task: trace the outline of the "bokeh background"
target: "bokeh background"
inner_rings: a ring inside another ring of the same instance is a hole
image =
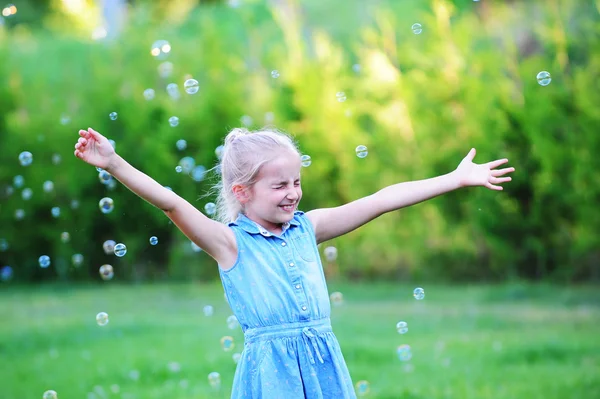
[[[230,307],[224,302],[215,261],[190,243],[162,213],[114,181],[102,184],[97,170],[72,156],[78,129],[92,127],[114,140],[117,153],[203,210],[215,199],[210,187],[217,182],[218,148],[230,128],[274,126],[293,135],[313,163],[303,170],[303,210],[340,205],[401,181],[423,179],[452,171],[472,146],[477,149],[476,163],[507,157],[516,171],[502,193],[479,188],[464,189],[384,216],[354,232],[320,246],[337,248],[337,259],[323,259],[331,291],[344,294],[333,310],[334,326],[355,382],[369,381],[368,398],[600,398],[600,171],[600,2],[596,0],[500,1],[442,0],[334,0],[124,1],[46,0],[0,5],[0,350],[1,398],[35,398],[52,388],[60,398],[228,398],[235,365],[231,355],[243,348],[243,333],[226,325]],[[119,258],[102,247],[107,239],[126,244],[128,254]],[[113,265],[115,277],[105,282],[97,271],[102,264]],[[411,344],[412,360],[399,360],[395,347]],[[104,196],[114,200],[114,211],[102,214],[98,204]],[[218,340],[231,335],[236,343],[234,351],[223,351]],[[100,310],[109,313],[111,323],[99,328],[94,317]],[[535,77],[541,70],[551,73],[551,84],[541,85]],[[18,155],[27,150],[34,156],[31,165],[21,166]],[[425,300],[415,301],[411,292],[418,285],[426,290]],[[199,91],[188,95],[183,82],[196,79]],[[406,320],[410,332],[399,335],[394,326]],[[368,157],[356,157],[357,145],[368,146]],[[221,384],[210,384],[207,375],[219,371]],[[42,254],[51,258],[48,268],[38,264]],[[153,45],[161,39],[169,43],[153,53]],[[211,317],[202,313],[205,305],[214,308]]]

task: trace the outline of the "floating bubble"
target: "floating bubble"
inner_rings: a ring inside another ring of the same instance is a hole
[[[241,353],[237,352],[232,354],[232,359],[235,364],[238,364],[241,357]]]
[[[25,211],[22,209],[16,209],[15,212],[15,219],[20,220],[24,219],[25,215]]]
[[[68,243],[70,240],[70,234],[67,232],[62,232],[60,236],[61,242],[64,243]]]
[[[550,73],[546,71],[542,71],[537,74],[537,82],[542,86],[546,86],[550,84],[552,79]]]
[[[105,254],[109,255],[114,254],[114,248],[116,244],[117,243],[113,240],[106,240],[103,244],[103,250]]]
[[[0,238],[0,252],[4,252],[8,250],[9,246],[9,245],[6,239],[2,238]]]
[[[326,259],[328,262],[332,262],[336,260],[337,258],[338,252],[336,247],[331,246],[324,248],[324,255]]]
[[[159,63],[158,70],[159,76],[162,78],[166,78],[170,76],[172,74],[174,66],[171,62],[164,62],[160,64]]]
[[[202,250],[198,245],[193,242],[190,242],[191,247],[193,251],[194,252],[198,253],[202,251]]]
[[[302,155],[300,159],[301,159],[301,163],[302,167],[306,167],[310,166],[312,162],[311,157],[312,156],[308,155],[304,154],[305,155]]]
[[[104,170],[101,170],[99,173],[98,177],[100,182],[105,185],[107,185],[111,182],[113,178],[111,174]]]
[[[109,264],[105,264],[100,267],[99,272],[100,275],[103,280],[110,280],[112,279],[114,275],[114,271],[113,267]]]
[[[56,165],[60,164],[61,160],[61,156],[58,154],[53,154],[52,157],[52,162],[55,166]]]
[[[227,352],[231,351],[235,346],[233,337],[229,336],[225,336],[220,339],[222,349]]]
[[[207,306],[204,306],[203,311],[204,315],[208,317],[213,315],[214,311],[214,310],[213,306],[209,305],[205,305]]]
[[[198,182],[202,182],[200,181],[204,180],[206,174],[206,170],[204,166],[200,165],[198,165],[193,168],[190,174],[191,178],[195,181]]]
[[[247,115],[243,115],[240,120],[242,124],[246,127],[248,127],[252,125],[253,123],[253,118]]]
[[[77,253],[72,255],[71,259],[73,266],[77,268],[77,267],[81,266],[84,260],[84,258],[82,254]]]
[[[171,50],[171,46],[169,42],[165,40],[157,40],[152,44],[151,49],[151,55],[157,58],[158,59],[165,59],[169,54]]]
[[[418,300],[422,300],[424,298],[425,294],[424,289],[419,287],[414,289],[413,294],[414,298]]]
[[[156,236],[152,236],[151,238],[150,236],[149,243],[154,246],[158,244],[158,238]]]
[[[96,321],[99,326],[103,326],[107,325],[109,321],[108,314],[104,312],[101,312],[96,315]]]
[[[114,120],[113,121],[117,119],[118,117],[118,116],[117,112],[111,112],[109,115],[110,120]]]
[[[403,361],[409,361],[412,357],[411,349],[409,345],[405,344],[398,346],[397,350],[397,354],[400,360]]]
[[[135,381],[139,380],[140,376],[140,372],[139,371],[134,369],[129,372],[129,378]]]
[[[149,88],[144,90],[143,95],[146,100],[149,101],[155,98],[155,90],[151,88]]]
[[[176,142],[176,148],[180,151],[182,151],[186,149],[187,147],[187,141],[183,139],[181,139]]]
[[[358,145],[355,150],[357,157],[361,158],[365,158],[368,154],[368,151],[367,147],[363,145]]]
[[[209,383],[212,388],[217,389],[219,388],[221,383],[220,374],[217,372],[211,372],[210,374],[209,372],[208,379]]]
[[[419,23],[415,23],[411,26],[411,31],[412,29],[413,33],[418,35],[418,34],[422,33],[422,25]]]
[[[343,304],[343,294],[340,292],[333,292],[330,296],[330,300],[333,306],[339,306]]]
[[[79,201],[74,199],[73,201],[72,199],[70,205],[72,209],[78,209],[79,207]]]
[[[66,125],[70,123],[71,121],[71,117],[69,115],[65,114],[61,114],[60,119],[61,126],[62,125]]]
[[[179,165],[177,165],[175,169],[176,173],[181,173],[183,171],[183,167]]]
[[[210,216],[214,215],[216,211],[216,206],[214,203],[210,202],[206,204],[204,208],[206,214]]]
[[[189,174],[195,166],[195,162],[194,158],[188,156],[181,159],[180,158],[179,164],[183,169],[183,173]]]
[[[29,188],[25,188],[21,193],[22,199],[27,201],[27,200],[31,199],[33,191]]]
[[[16,189],[17,188],[21,188],[24,184],[24,180],[23,176],[19,175],[18,175],[13,178],[13,183]]]
[[[18,157],[20,165],[23,166],[28,166],[32,164],[33,158],[32,153],[28,151],[24,151],[20,153]]]
[[[355,385],[356,394],[360,397],[365,396],[370,392],[370,386],[369,382],[365,380],[360,380],[362,381],[358,381]]]
[[[0,268],[0,281],[5,282],[11,280],[13,275],[13,271],[11,267],[12,266],[2,266],[4,267]]]
[[[168,84],[166,89],[168,94],[172,99],[177,100],[180,98],[180,94],[178,85],[175,83],[172,83]]]
[[[179,118],[177,116],[173,116],[169,118],[169,124],[171,127],[175,127],[178,126],[179,122]]]
[[[40,267],[45,268],[49,267],[51,263],[50,257],[46,255],[43,255],[39,257],[38,262],[40,266]]]
[[[51,210],[51,215],[56,218],[58,218],[60,215],[61,211],[59,207],[52,207]]]
[[[179,363],[174,361],[170,361],[167,366],[170,372],[177,373],[181,371],[181,367]]]
[[[396,329],[399,334],[404,334],[409,331],[408,330],[407,323],[403,321],[399,321],[396,326]]]
[[[53,390],[48,390],[43,393],[43,399],[56,399],[58,398],[57,393]]]
[[[215,154],[219,160],[221,160],[224,152],[224,147],[223,145],[219,145],[219,146],[215,148]]]
[[[361,72],[361,65],[359,64],[354,64],[352,67],[353,71],[358,74],[359,73]]]
[[[114,140],[110,139],[108,139],[109,142],[113,148],[114,149],[116,149],[116,142]]]
[[[119,243],[114,246],[114,254],[118,257],[122,257],[127,253],[127,249],[126,245],[122,243]]]
[[[228,317],[226,321],[229,329],[233,330],[239,327],[239,323],[237,317],[234,315],[232,315]]]
[[[111,198],[107,197],[103,198],[99,201],[99,207],[101,211],[103,214],[107,214],[113,211],[114,207],[114,202]]]
[[[278,70],[272,70],[271,73],[271,77],[275,79],[279,78],[280,74]]]
[[[187,79],[184,83],[184,90],[189,94],[196,94],[199,90],[199,84],[197,80],[193,79]]]
[[[265,115],[265,123],[269,124],[274,122],[274,120],[275,116],[273,112],[266,112]]]
[[[49,193],[53,191],[54,189],[54,183],[51,181],[45,181],[43,184],[43,191],[47,193]]]
[[[347,98],[345,92],[344,92],[341,91],[336,93],[336,97],[338,102],[342,102],[346,101]]]

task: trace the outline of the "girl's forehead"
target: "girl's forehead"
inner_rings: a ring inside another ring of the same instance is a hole
[[[286,180],[292,178],[297,178],[300,174],[301,164],[299,156],[290,155],[286,154],[285,156],[280,156],[264,164],[259,174],[259,178],[276,179],[282,179]]]

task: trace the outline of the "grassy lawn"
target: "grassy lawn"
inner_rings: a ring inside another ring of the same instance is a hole
[[[370,398],[545,398],[600,399],[600,291],[597,287],[507,286],[424,286],[427,296],[420,302],[412,298],[412,286],[384,284],[365,285],[330,283],[330,290],[344,293],[344,304],[333,308],[333,324],[355,382],[365,380],[370,382]],[[80,286],[0,287],[0,351],[1,399],[41,398],[44,390],[56,390],[59,398],[119,398],[130,399],[227,398],[236,366],[231,356],[244,345],[241,329],[229,330],[225,320],[231,314],[220,285],[156,285],[122,286],[111,283],[101,286]],[[409,343],[413,356],[409,362],[401,362],[396,355],[396,346]],[[224,335],[232,335],[237,345],[232,352],[223,352],[219,342]],[[212,370],[221,373],[221,390],[210,388],[207,377]],[[100,310],[108,313],[111,321],[104,328],[96,325],[95,316]],[[409,331],[404,336],[396,333],[395,326],[401,319],[408,323]],[[205,305],[214,305],[214,314],[208,318],[202,313]]]

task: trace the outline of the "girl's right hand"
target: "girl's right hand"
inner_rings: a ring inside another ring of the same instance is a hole
[[[116,154],[113,147],[106,137],[95,131],[91,127],[86,130],[80,130],[79,133],[80,137],[75,145],[74,155],[86,162],[94,166],[104,169],[108,169],[112,160]]]

